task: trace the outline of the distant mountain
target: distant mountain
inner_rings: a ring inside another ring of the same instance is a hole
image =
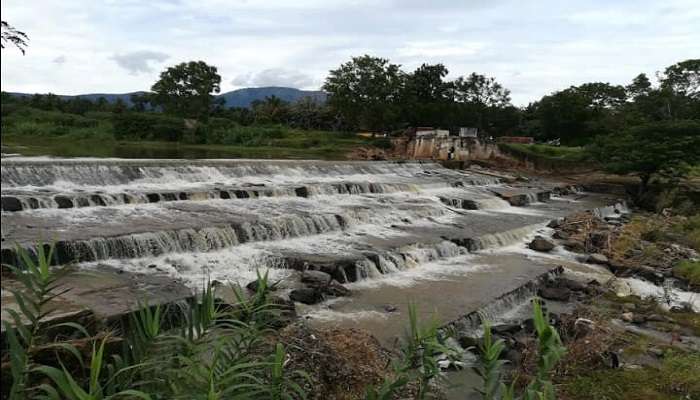
[[[216,98],[225,98],[227,107],[249,107],[254,100],[263,100],[267,97],[275,96],[287,102],[293,103],[307,97],[319,102],[324,102],[326,99],[326,93],[321,91],[310,91],[287,87],[261,87],[257,88],[247,88],[239,89],[217,95]],[[120,99],[127,105],[131,105],[131,96],[135,94],[142,94],[146,92],[131,92],[129,93],[117,94],[99,93],[75,95],[58,95],[60,98],[65,99],[78,97],[93,101],[103,97],[109,102],[112,103]],[[12,96],[26,97],[34,94],[13,92],[8,92]]]
[[[324,102],[326,98],[326,93],[321,91],[310,91],[287,87],[260,87],[256,88],[248,88],[240,89],[224,93],[217,96],[226,100],[226,106],[231,107],[249,107],[254,100],[263,100],[267,97],[275,96],[287,102],[293,103],[307,97],[319,102]]]

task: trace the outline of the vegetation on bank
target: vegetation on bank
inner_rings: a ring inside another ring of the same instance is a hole
[[[10,319],[3,320],[6,342],[2,355],[3,375],[3,395],[12,400],[24,398],[94,400],[123,398],[138,399],[262,399],[279,400],[307,398],[313,388],[313,377],[303,370],[289,366],[288,348],[280,342],[275,332],[290,322],[290,304],[273,297],[266,274],[259,274],[255,293],[249,295],[236,285],[230,288],[236,300],[234,304],[223,304],[216,296],[214,287],[209,283],[192,299],[177,306],[150,305],[144,302],[120,325],[106,331],[94,326],[84,326],[74,321],[53,323],[53,299],[61,294],[61,277],[69,273],[70,269],[50,267],[54,247],[39,244],[35,255],[18,248],[23,267],[6,266],[21,286],[11,292],[18,307],[5,309]],[[456,362],[462,354],[445,343],[450,334],[440,330],[437,320],[420,323],[415,307],[410,305],[408,333],[400,344],[400,351],[381,384],[367,386],[365,396],[371,400],[389,400],[399,397],[423,400],[440,391],[438,383],[443,378],[441,362]],[[539,344],[539,361],[536,375],[523,392],[523,399],[555,399],[555,393],[549,375],[565,351],[557,332],[550,324],[538,301],[534,301],[534,322]],[[502,377],[503,362],[498,359],[505,345],[502,340],[492,340],[489,324],[485,323],[484,340],[479,349],[481,364],[475,368],[485,380],[482,392],[484,400],[515,399],[516,385],[506,386]]]

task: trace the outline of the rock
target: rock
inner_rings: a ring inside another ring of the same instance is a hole
[[[621,319],[626,322],[632,322],[634,317],[634,314],[631,312],[626,312],[621,314]]]
[[[297,289],[291,291],[289,296],[292,301],[299,302],[305,304],[316,304],[323,301],[324,297],[322,292],[314,288],[303,288]]]
[[[595,254],[590,254],[587,259],[587,262],[593,264],[607,265],[609,262],[608,258],[605,255],[597,253],[593,253]]]
[[[385,311],[388,312],[393,313],[391,312],[395,312],[399,309],[395,306],[391,305],[385,305],[384,308]]]
[[[503,356],[503,358],[507,360],[514,365],[519,365],[522,361],[522,356],[521,352],[516,350],[512,348],[511,348],[507,350]]]
[[[640,276],[645,279],[658,285],[663,283],[665,279],[663,273],[659,272],[653,268],[646,266],[639,266],[634,270],[635,274]]]
[[[589,236],[591,244],[597,248],[603,248],[607,246],[608,241],[609,237],[609,233],[604,231],[594,231],[589,234]]]
[[[553,238],[561,240],[568,240],[570,239],[570,235],[567,232],[563,231],[557,231],[553,234]]]
[[[307,270],[302,273],[301,282],[316,285],[322,286],[327,285],[331,282],[332,278],[330,274],[321,271],[313,270]]]
[[[539,295],[543,298],[548,300],[561,301],[568,301],[570,297],[571,293],[569,289],[565,288],[555,287],[546,287],[539,290]]]
[[[305,198],[309,197],[309,192],[307,187],[305,186],[301,186],[296,188],[295,187],[295,192],[296,196]]]
[[[346,296],[350,295],[350,290],[338,282],[334,280],[329,284],[320,288],[319,289],[325,294],[336,297]]]
[[[21,211],[23,208],[20,200],[15,197],[2,196],[0,199],[0,203],[2,211]]]
[[[632,323],[637,324],[642,324],[642,323],[646,322],[646,318],[644,315],[637,313],[635,313],[633,314]]]
[[[581,338],[586,336],[592,332],[595,328],[595,324],[592,320],[584,318],[577,318],[574,324],[574,334],[576,338]]]
[[[254,280],[246,285],[246,288],[253,292],[258,292],[259,282],[258,280]],[[277,283],[270,283],[268,280],[268,287],[270,291],[274,291],[277,290]]]
[[[491,328],[493,333],[499,335],[513,334],[521,330],[521,328],[520,324],[499,324],[501,325],[496,325]]]
[[[651,314],[646,317],[647,322],[648,321],[659,322],[669,322],[669,320],[668,318],[658,314]]]
[[[585,251],[585,245],[579,240],[573,239],[569,239],[562,245],[568,250],[574,252],[581,253]]]
[[[555,244],[548,240],[540,236],[536,236],[529,244],[529,248],[536,251],[544,252],[548,252],[555,248]]]
[[[561,226],[563,222],[563,220],[562,218],[558,218],[550,221],[547,225],[547,227],[552,228],[557,228]]]
[[[676,313],[686,313],[693,312],[693,307],[691,303],[687,302],[682,302],[677,305],[672,306],[670,309],[671,312]]]
[[[460,336],[459,336],[457,340],[460,346],[465,349],[472,347],[478,347],[480,344],[480,339],[475,337],[464,335]]]
[[[155,264],[150,264],[147,266],[150,270],[151,269],[157,268],[157,265]]]
[[[58,208],[64,209],[62,208],[71,208],[73,207],[73,203],[71,199],[65,196],[62,196],[58,195],[54,197],[54,201],[58,204]]]
[[[563,277],[556,278],[555,285],[557,287],[562,287],[567,288],[573,291],[584,291],[587,289],[587,285],[581,282]]]
[[[635,310],[636,310],[637,306],[635,303],[623,303],[622,305],[622,309],[626,312],[631,312]]]

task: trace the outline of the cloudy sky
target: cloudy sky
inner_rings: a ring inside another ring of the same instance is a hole
[[[2,19],[27,33],[32,40],[25,56],[9,47],[2,51],[2,91],[49,92],[64,94],[125,92],[148,89],[164,67],[188,60],[203,60],[220,68],[223,91],[252,86],[289,86],[307,89],[319,89],[328,70],[356,55],[368,54],[386,57],[410,71],[424,62],[446,64],[452,77],[476,72],[493,76],[511,90],[514,103],[522,105],[552,91],[585,82],[598,81],[625,84],[641,71],[650,74],[680,60],[700,57],[700,0],[598,0],[594,1],[490,0],[361,0],[347,1],[315,0],[80,0],[2,0]]]

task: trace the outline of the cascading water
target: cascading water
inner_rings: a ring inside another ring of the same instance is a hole
[[[275,267],[300,268],[307,265],[329,272],[340,281],[350,282],[413,270],[428,262],[461,257],[469,251],[513,244],[532,231],[530,227],[567,211],[568,203],[548,212],[547,205],[538,203],[545,213],[505,213],[513,207],[490,190],[500,185],[497,178],[470,172],[450,170],[433,163],[212,160],[66,160],[2,159],[2,262],[16,262],[15,244],[29,249],[40,240],[56,241],[56,262],[78,261],[85,269],[100,264],[131,270],[161,270],[194,282],[193,275],[209,274],[234,280],[237,269],[248,271],[241,278],[250,276],[250,260],[276,259]]]

